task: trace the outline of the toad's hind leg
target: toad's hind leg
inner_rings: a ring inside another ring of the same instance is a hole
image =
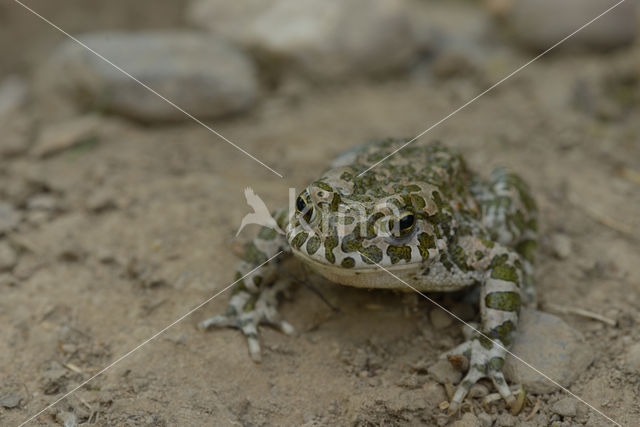
[[[485,185],[476,187],[476,196],[480,203],[483,215],[483,222],[490,236],[491,240],[514,249],[518,254],[522,263],[524,273],[522,294],[524,298],[523,302],[531,305],[535,303],[535,293],[533,285],[533,268],[535,251],[537,244],[537,210],[536,205],[525,182],[518,175],[499,166],[493,171]]]

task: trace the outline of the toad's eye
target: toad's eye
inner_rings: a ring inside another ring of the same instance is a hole
[[[306,202],[302,196],[299,196],[296,201],[296,208],[298,212],[302,213],[305,209],[307,207],[307,203]]]
[[[308,223],[309,223],[315,219],[314,208],[313,210],[313,205],[308,204],[306,200],[303,196],[303,192],[296,200],[296,208],[297,212],[303,215],[303,219]]]
[[[401,233],[405,233],[409,231],[414,227],[415,223],[415,217],[413,214],[409,213],[401,217],[399,221],[399,229]]]

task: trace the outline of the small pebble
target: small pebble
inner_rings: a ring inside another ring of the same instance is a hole
[[[454,368],[447,360],[438,360],[435,364],[428,368],[428,373],[432,375],[436,381],[442,384],[446,384],[448,380],[451,384],[457,384],[462,378],[462,373]]]
[[[477,415],[478,419],[479,420],[482,427],[491,427],[493,423],[493,419],[492,419],[491,415],[488,414],[484,412],[481,413]]]
[[[432,326],[437,330],[443,329],[449,326],[453,323],[453,317],[440,308],[435,308],[429,312],[429,316]]]
[[[7,232],[13,230],[17,226],[21,219],[21,215],[11,204],[4,202],[0,201],[0,235]]]
[[[17,394],[13,393],[8,393],[7,395],[3,396],[0,400],[0,405],[4,407],[9,409],[18,407],[20,403],[21,399],[20,398]]]
[[[509,414],[505,413],[503,413],[498,416],[495,423],[496,427],[512,427],[516,426],[517,419],[513,416]]]
[[[467,412],[462,417],[462,418],[456,421],[451,424],[452,427],[481,427],[481,424],[477,417],[471,413]]]
[[[31,151],[32,155],[38,157],[44,157],[56,154],[60,152],[68,149],[84,141],[98,137],[98,130],[101,122],[99,117],[94,115],[88,115],[79,118],[75,118],[46,127],[41,133]]]
[[[519,320],[518,333],[511,351],[544,373],[564,387],[569,387],[575,380],[581,376],[594,359],[594,353],[580,332],[574,329],[561,319],[553,315],[529,309],[523,309]],[[503,372],[511,383],[522,384],[527,391],[539,394],[554,392],[558,388],[542,376],[508,354]]]
[[[564,417],[572,417],[576,416],[577,410],[577,400],[574,398],[568,397],[560,400],[552,405],[551,409],[554,413]]]
[[[558,259],[566,259],[571,255],[572,251],[572,243],[569,237],[563,234],[555,234],[550,238],[550,242],[553,253]]]
[[[4,241],[0,241],[0,271],[12,269],[16,264],[18,259],[17,255],[15,251],[8,242]]]
[[[640,371],[640,343],[636,343],[631,346],[627,351],[626,360],[629,367],[637,371]]]

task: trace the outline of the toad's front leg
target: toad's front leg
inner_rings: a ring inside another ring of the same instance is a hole
[[[243,260],[239,264],[236,271],[236,279],[238,283],[234,286],[231,298],[226,312],[203,321],[198,324],[198,329],[206,329],[210,327],[231,327],[240,329],[247,338],[251,358],[256,362],[261,362],[261,351],[258,336],[258,325],[265,324],[273,326],[287,334],[293,334],[294,330],[292,326],[281,318],[277,310],[279,295],[285,291],[291,282],[277,279],[277,264],[284,254],[264,264],[269,259],[281,251],[288,253],[288,246],[285,236],[277,233],[273,228],[263,227],[256,238],[244,246]],[[284,228],[285,211],[274,214],[280,227]]]
[[[476,333],[474,337],[444,355],[464,355],[469,361],[469,370],[453,396],[450,406],[450,411],[456,411],[470,389],[480,378],[487,377],[491,379],[500,394],[511,407],[514,403],[515,399],[502,373],[505,357],[515,335],[521,303],[521,295],[520,291],[523,275],[522,266],[517,253],[507,248],[497,245],[491,250],[492,260],[482,285],[480,302],[482,323],[480,334]]]

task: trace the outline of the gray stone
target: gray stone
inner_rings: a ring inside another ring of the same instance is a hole
[[[21,399],[17,394],[13,393],[8,393],[7,395],[3,396],[0,400],[0,405],[4,407],[5,408],[9,409],[18,407],[20,404]]]
[[[11,112],[16,111],[26,103],[28,92],[28,87],[26,82],[20,76],[9,76],[0,83],[0,118]]]
[[[480,422],[476,416],[471,413],[467,412],[461,418],[461,419],[456,421],[451,424],[452,427],[481,427],[482,424]]]
[[[628,350],[626,356],[626,361],[628,366],[632,369],[640,372],[640,343],[636,343],[631,346]]]
[[[453,323],[453,318],[450,314],[439,308],[433,308],[429,313],[429,317],[432,325],[434,329],[438,330],[443,329],[449,326]]]
[[[590,347],[585,343],[581,334],[557,317],[546,313],[528,309],[523,309],[521,313],[517,335],[511,352],[564,387],[569,387],[586,369],[593,362],[594,354]],[[511,383],[522,384],[528,392],[542,394],[554,391],[558,388],[541,375],[512,356],[508,354],[503,372]]]
[[[517,419],[513,416],[509,414],[505,413],[501,414],[497,417],[495,425],[498,427],[512,427],[516,426],[516,423]]]
[[[572,243],[569,237],[563,234],[555,234],[550,238],[550,242],[553,253],[557,258],[562,259],[566,259],[571,255],[572,251]]]
[[[21,215],[11,204],[4,202],[0,201],[0,235],[7,232],[12,230],[17,226],[21,219]]]
[[[484,412],[481,413],[477,415],[478,419],[479,420],[482,427],[491,427],[493,423],[493,419],[492,419],[491,415],[488,414]]]
[[[5,240],[0,240],[0,271],[10,270],[16,265],[17,261],[17,255],[15,251],[8,242],[4,241]]]
[[[447,360],[439,360],[434,364],[427,369],[428,373],[432,375],[436,381],[442,384],[449,382],[453,384],[457,384],[462,378],[462,373],[454,368]]]
[[[220,33],[258,53],[259,57],[278,72],[297,70],[307,77],[318,79],[339,79],[351,76],[360,76],[384,73],[408,66],[413,60],[421,45],[411,24],[411,12],[408,4],[401,0],[276,0],[269,2],[246,0],[230,2],[226,0],[201,0],[193,2],[187,13],[187,19],[195,25]]]
[[[577,400],[571,397],[567,397],[560,400],[552,405],[551,409],[553,413],[557,414],[563,417],[575,417],[577,413]]]
[[[105,32],[85,34],[77,37],[84,43],[175,104],[197,118],[210,118],[246,110],[255,103],[258,93],[258,84],[253,64],[243,52],[215,35],[196,32],[173,31],[139,32]],[[188,120],[186,115],[134,80],[73,41],[69,40],[58,47],[37,76],[38,97],[48,103],[60,102],[57,96],[65,96],[74,102],[78,110],[97,108],[144,121]],[[54,108],[43,106],[49,110]]]
[[[547,49],[585,24],[603,12],[615,3],[599,0],[516,0],[507,16],[514,33],[523,44],[537,50]],[[633,0],[624,2],[573,36],[560,46],[560,48],[585,48],[608,49],[632,43],[636,36],[638,26],[637,21],[638,2]]]

